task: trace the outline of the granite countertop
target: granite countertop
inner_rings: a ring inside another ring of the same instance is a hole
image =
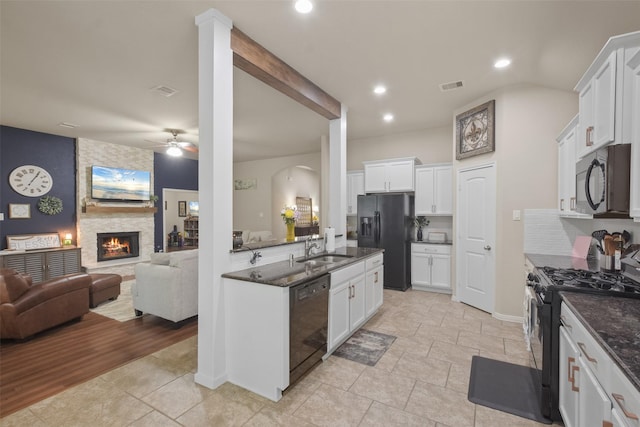
[[[453,241],[449,240],[442,242],[444,241],[434,241],[424,240],[420,241],[413,239],[409,242],[413,243],[422,244],[426,244],[445,245],[453,245]]]
[[[635,387],[640,391],[640,299],[568,292],[561,292],[562,299],[574,313],[590,333],[611,357]]]
[[[304,261],[305,257],[295,258],[293,267],[290,267],[288,260],[268,264],[260,265],[247,269],[223,274],[222,277],[239,280],[252,282],[281,287],[288,287],[296,285],[328,273],[334,270],[362,260],[376,254],[383,252],[383,249],[358,247],[342,247],[331,253],[323,252],[314,254],[311,258],[321,255],[345,255],[350,256],[342,261],[326,265],[318,266],[311,268],[304,263],[296,261]]]

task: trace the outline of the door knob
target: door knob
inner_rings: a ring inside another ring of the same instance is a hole
[[[485,245],[483,249],[487,251],[490,251],[491,250],[491,246],[489,245]]]

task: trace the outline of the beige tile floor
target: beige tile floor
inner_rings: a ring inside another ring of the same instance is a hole
[[[128,364],[31,406],[0,420],[1,426],[154,426],[424,426],[453,427],[476,426],[536,426],[541,424],[474,404],[466,400],[471,358],[478,355],[525,365],[529,362],[520,325],[496,320],[486,313],[453,301],[446,295],[416,291],[399,292],[384,290],[384,306],[364,328],[397,336],[395,342],[375,366],[371,367],[333,356],[329,358],[283,396],[280,402],[275,403],[228,383],[213,391],[195,384],[197,341],[195,337]]]

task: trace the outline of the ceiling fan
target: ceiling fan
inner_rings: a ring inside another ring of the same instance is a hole
[[[173,137],[164,142],[150,141],[158,146],[162,146],[166,147],[166,153],[171,156],[182,156],[184,150],[194,153],[198,152],[197,146],[191,142],[179,140],[178,135],[185,133],[185,131],[177,129],[165,129],[165,131],[171,133]]]

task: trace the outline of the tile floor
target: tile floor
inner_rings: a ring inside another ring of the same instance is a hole
[[[284,395],[280,402],[275,403],[228,383],[214,390],[197,385],[193,379],[196,368],[196,337],[189,339],[129,364],[40,402],[0,420],[2,426],[191,426],[436,426],[440,427],[535,426],[541,424],[474,404],[466,400],[471,358],[475,354],[519,364],[529,363],[520,325],[497,320],[485,313],[460,303],[454,302],[446,295],[416,291],[399,292],[384,290],[384,307],[364,327],[398,337],[374,368],[337,357],[330,357]]]

